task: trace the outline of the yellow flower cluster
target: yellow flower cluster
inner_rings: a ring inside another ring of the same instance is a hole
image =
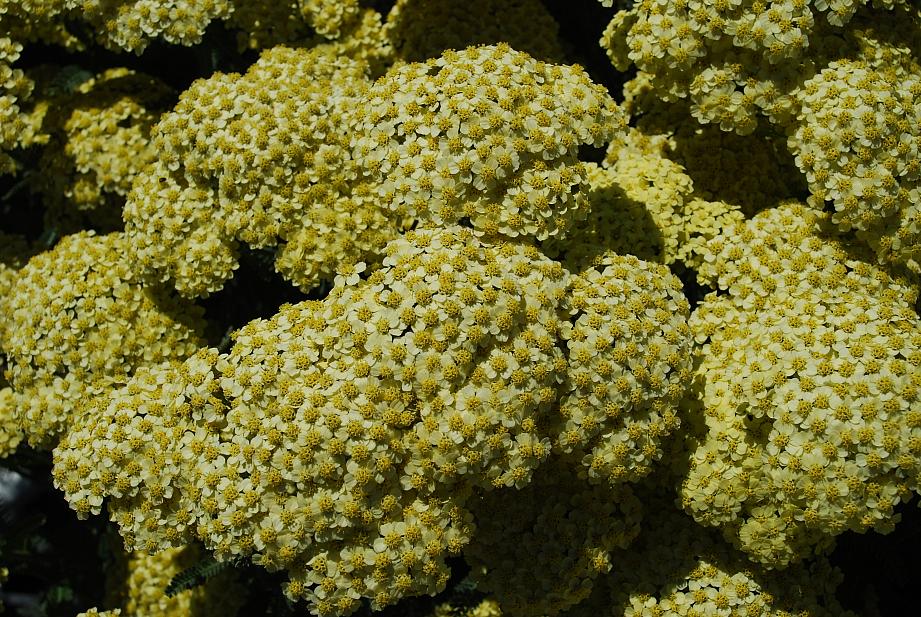
[[[692,268],[698,267],[702,247],[723,228],[744,218],[739,206],[721,201],[707,201],[697,196],[693,180],[682,165],[672,160],[674,155],[665,135],[648,135],[631,128],[625,137],[612,143],[604,167],[586,165],[589,188],[585,193],[591,205],[591,212],[586,220],[575,223],[569,236],[560,240],[552,239],[544,244],[551,255],[565,259],[568,267],[577,271],[602,261],[605,255],[631,254],[646,260]]]
[[[758,114],[767,116],[776,132],[788,134],[787,147],[809,185],[811,205],[821,211],[828,201],[837,211],[836,221],[844,232],[857,228],[859,237],[875,249],[881,262],[900,263],[920,272],[921,240],[917,232],[921,171],[918,163],[921,87],[921,69],[915,42],[921,38],[921,9],[903,1],[873,3],[873,12],[860,2],[820,3],[713,2],[693,3],[671,0],[648,0],[616,15],[602,42],[622,69],[634,61],[640,71],[634,90],[631,111],[647,113],[662,100],[688,99],[690,111],[700,123],[718,125],[722,130],[747,135],[756,130]],[[730,142],[703,148],[710,153],[738,152]],[[706,158],[686,156],[688,170],[695,159],[699,169],[707,164]],[[667,118],[664,127],[675,127],[674,118]],[[760,177],[778,178],[783,176],[761,172]],[[753,174],[738,173],[734,177],[751,178]],[[732,185],[732,180],[710,186]],[[783,36],[774,31],[782,26]]]
[[[597,577],[608,572],[612,566],[610,555],[613,550],[626,548],[640,531],[641,505],[628,487],[592,486],[571,480],[577,470],[558,461],[551,461],[538,471],[534,481],[521,490],[505,489],[491,493],[471,507],[478,531],[464,553],[479,591],[488,593],[506,614],[518,617],[538,617],[557,614],[579,603],[589,595]]]
[[[141,53],[153,39],[160,39],[169,43],[191,45],[200,42],[205,29],[214,19],[225,19],[232,11],[232,0],[3,0],[0,4],[0,23],[6,31],[12,32],[26,40],[37,39],[81,49],[86,45],[74,31],[68,20],[79,20],[91,27],[94,37],[107,48]]]
[[[606,255],[633,255],[645,261],[666,263],[664,232],[670,229],[667,223],[654,216],[645,204],[629,197],[613,171],[588,162],[585,167],[588,185],[587,196],[591,209],[587,218],[574,224],[566,238],[550,237],[542,243],[542,249],[549,256],[563,262],[571,272],[581,272],[591,267],[601,265]]]
[[[365,3],[355,0],[291,0],[270,3],[263,0],[232,0],[232,12],[227,20],[227,25],[236,30],[239,49],[267,49],[277,45],[314,45],[334,40],[348,48],[357,44],[373,57],[364,58],[373,66],[380,60],[391,61],[393,51],[384,35],[382,24],[382,15],[376,10],[362,7]]]
[[[159,158],[140,175],[128,199],[124,213],[127,235],[144,271],[163,281],[169,279],[184,296],[204,296],[221,288],[238,264],[238,242],[259,248],[279,245],[275,267],[287,278],[307,290],[340,270],[364,260],[374,261],[384,244],[400,230],[399,216],[386,217],[368,189],[357,182],[358,172],[348,154],[341,109],[347,100],[360,97],[369,84],[364,63],[343,58],[336,46],[326,45],[309,50],[277,47],[265,52],[244,76],[218,74],[195,83],[182,96],[174,111],[164,116],[155,129],[153,144]]]
[[[539,0],[471,0],[461,3],[450,0],[397,0],[387,17],[386,30],[398,58],[408,62],[419,62],[440,56],[447,49],[461,49],[473,45],[507,43],[514,49],[544,61],[561,62],[564,56],[558,34],[558,24]]]
[[[911,64],[907,69],[888,56],[882,67],[873,62],[837,60],[805,83],[796,128],[789,140],[790,148],[812,191],[811,203],[820,210],[826,201],[833,203],[836,210],[835,222],[844,230],[854,228],[876,251],[881,261],[902,263],[921,272],[921,153],[921,65],[917,59],[910,59],[909,50],[895,49],[904,56],[902,64]]]
[[[626,473],[606,475],[620,481],[642,475],[673,423],[666,401],[677,399],[688,370],[687,306],[668,270],[625,257],[601,272],[575,277],[527,243],[481,241],[471,229],[457,227],[411,231],[387,245],[382,267],[365,279],[343,273],[327,299],[285,306],[271,319],[254,321],[238,331],[229,354],[204,349],[184,362],[138,369],[128,385],[93,403],[94,422],[74,427],[55,451],[55,481],[81,516],[100,512],[103,500],[129,546],[150,551],[201,539],[220,559],[240,554],[269,569],[285,568],[290,576],[289,597],[306,599],[318,615],[349,614],[364,597],[377,609],[410,595],[442,589],[449,575],[444,559],[468,545],[473,529],[467,503],[476,490],[527,486],[535,469],[549,456],[553,441],[565,441],[570,452],[583,446],[610,457]],[[590,380],[622,374],[634,391],[591,389]],[[593,396],[610,402],[602,416],[592,416]],[[606,329],[604,345],[597,344],[592,329]],[[610,362],[584,356],[589,347]],[[638,463],[625,460],[636,443]],[[555,436],[563,423],[565,413],[567,438]],[[649,384],[648,396],[632,382]],[[622,314],[626,330],[615,333]],[[623,417],[613,408],[627,404]]]
[[[144,370],[101,411],[96,426],[68,436],[56,453],[59,483],[79,512],[97,511],[104,495],[113,497],[109,507],[127,540],[138,547],[159,546],[157,537],[181,541],[194,531],[221,555],[252,554],[265,567],[286,567],[292,577],[289,594],[309,600],[320,614],[349,613],[362,595],[382,607],[409,593],[434,592],[448,580],[444,555],[457,552],[469,539],[465,513],[457,505],[469,484],[523,484],[550,449],[536,434],[535,415],[550,407],[565,361],[554,343],[557,304],[565,293],[565,271],[526,245],[481,246],[467,229],[452,231],[419,231],[391,244],[383,268],[365,282],[347,281],[325,301],[287,307],[271,320],[254,322],[237,333],[234,349],[219,361],[200,353],[180,369]],[[132,432],[155,436],[155,442],[132,438]],[[91,461],[88,450],[107,453]]]
[[[639,496],[644,505],[643,527],[638,539],[626,550],[613,551],[611,559],[616,566],[610,574],[600,580],[590,598],[570,611],[563,613],[563,617],[731,617],[740,616],[777,617],[856,617],[852,612],[843,610],[835,596],[835,590],[843,576],[822,557],[811,564],[793,566],[782,572],[764,570],[754,565],[742,554],[726,544],[716,533],[703,529],[687,516],[676,511],[666,496],[643,491]]]
[[[586,215],[587,200],[575,190],[585,184],[583,165],[576,158],[581,144],[605,145],[626,121],[609,96],[578,69],[544,64],[503,45],[448,53],[427,63],[401,66],[369,86],[365,64],[343,58],[338,47],[326,46],[306,51],[278,47],[265,53],[243,78],[221,74],[192,85],[174,111],[158,123],[153,143],[161,156],[137,180],[125,209],[126,228],[143,270],[162,282],[169,279],[184,296],[206,295],[220,288],[236,268],[238,241],[255,247],[278,246],[276,269],[306,290],[361,261],[375,263],[384,244],[407,226],[406,214],[446,226],[466,219],[481,233],[544,237],[564,232],[572,220]],[[493,70],[505,76],[494,81]]]
[[[16,162],[5,152],[25,144],[26,140],[26,132],[29,124],[20,107],[22,99],[28,97],[32,90],[33,84],[20,69],[12,69],[12,64],[17,61],[22,50],[22,45],[4,36],[0,38],[0,174],[10,173],[16,169]]]
[[[31,180],[32,189],[42,194],[48,208],[66,210],[72,208],[83,210],[106,208],[119,212],[134,179],[157,156],[149,141],[151,129],[163,107],[173,94],[171,89],[158,80],[126,69],[109,69],[97,75],[65,68],[46,76],[44,84],[41,79],[32,100],[41,119],[41,130],[47,136],[39,163],[44,173],[34,175]]]
[[[203,349],[181,364],[177,362],[140,366],[126,385],[90,402],[88,412],[94,421],[75,423],[62,437],[54,452],[54,479],[80,517],[100,513],[104,495],[110,497],[107,506],[109,517],[118,524],[127,548],[151,553],[191,543],[194,539],[194,518],[200,507],[195,498],[193,474],[207,445],[208,461],[217,456],[215,426],[223,408],[216,396],[219,392],[212,374],[212,367],[217,357],[216,351]],[[198,430],[188,424],[201,420],[202,428]]]
[[[237,588],[239,582],[232,569],[225,570],[195,588],[183,591],[171,597],[167,596],[164,591],[175,576],[195,565],[205,556],[205,552],[193,545],[167,549],[151,555],[141,552],[119,554],[108,575],[106,604],[110,606],[115,606],[126,615],[136,617],[233,617],[238,613],[242,598]]]
[[[554,428],[555,448],[576,458],[587,468],[590,481],[606,480],[614,485],[642,478],[651,471],[651,465],[662,456],[661,442],[678,427],[677,405],[691,376],[691,339],[686,320],[690,309],[679,282],[665,266],[644,262],[632,255],[606,257],[602,265],[574,277],[569,299],[571,322],[563,332],[568,352],[569,368],[559,404],[560,425]]]
[[[81,22],[91,29],[92,38],[109,49],[141,54],[153,40],[159,40],[172,44],[191,46],[200,43],[208,27],[216,21],[222,21],[236,31],[240,48],[264,49],[276,45],[311,40],[343,39],[353,35],[371,13],[380,26],[381,14],[372,9],[363,9],[359,0],[293,0],[269,3],[262,0],[0,0],[0,29],[21,40],[44,42],[83,51],[90,42],[85,32],[77,24]]]
[[[138,366],[186,356],[198,348],[202,326],[201,311],[165,292],[143,287],[122,258],[130,250],[122,234],[99,236],[86,232],[65,237],[52,251],[39,253],[19,271],[3,305],[5,313],[0,320],[0,350],[7,356],[9,380],[14,389],[17,413],[31,445],[46,447],[52,445],[60,432],[75,421],[90,398],[108,393],[114,386],[124,383]]]
[[[101,611],[100,612],[98,608],[94,607],[80,613],[75,617],[120,617],[122,614],[120,609],[116,609]]]
[[[685,508],[701,523],[718,526],[755,561],[780,568],[827,545],[844,530],[892,529],[894,506],[904,499],[921,463],[921,395],[921,323],[914,308],[918,294],[917,281],[875,266],[868,250],[857,250],[829,237],[829,216],[815,213],[798,204],[784,204],[730,230],[712,242],[701,276],[715,283],[722,293],[709,295],[691,316],[690,325],[702,349],[695,387],[706,435],[691,447],[690,467],[681,489]]]
[[[374,193],[386,205],[440,227],[467,220],[478,234],[533,237],[539,239],[565,234],[572,223],[588,215],[584,164],[577,157],[581,145],[604,146],[626,129],[627,119],[604,88],[593,83],[581,67],[545,64],[504,44],[446,52],[437,59],[397,67],[374,84],[362,102],[353,132],[352,153],[372,182]]]
[[[830,3],[825,1],[705,0],[697,3],[680,0],[643,0],[616,14],[602,37],[602,42],[617,69],[625,70],[632,64],[649,75],[656,91],[668,100],[690,98],[694,115],[702,124],[712,123],[741,134],[751,133],[757,125],[757,114],[763,114],[782,124],[792,111],[794,103],[788,93],[798,85],[798,76],[813,68],[805,51],[835,44],[825,40],[840,30],[867,1],[855,0]],[[881,12],[909,5],[903,0],[887,0],[871,4]]]

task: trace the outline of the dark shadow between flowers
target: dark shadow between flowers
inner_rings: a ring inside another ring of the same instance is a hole
[[[81,522],[69,507],[62,494],[51,485],[51,454],[38,452],[22,444],[15,454],[3,460],[0,470],[0,557],[9,570],[9,577],[0,591],[0,599],[9,614],[19,617],[72,617],[75,613],[101,603],[106,574],[107,559],[99,550],[99,540],[105,532],[107,518],[103,515]]]
[[[907,503],[903,503],[896,507],[896,515],[902,517],[893,532],[887,535],[872,533],[859,534],[854,532],[846,532],[837,538],[836,547],[830,555],[830,562],[844,572],[844,582],[838,589],[837,596],[842,605],[864,617],[887,617],[893,615],[905,615],[905,600],[914,596],[921,571],[921,509],[916,497]]]
[[[328,283],[320,285],[308,294],[303,293],[279,275],[274,268],[275,252],[270,249],[251,249],[242,245],[240,253],[239,266],[234,275],[220,291],[213,293],[206,299],[198,301],[205,310],[205,316],[208,322],[207,340],[210,345],[220,347],[222,352],[229,349],[231,333],[254,319],[270,317],[277,313],[280,306],[287,303],[296,303],[311,299],[318,300],[326,296],[331,288]]]

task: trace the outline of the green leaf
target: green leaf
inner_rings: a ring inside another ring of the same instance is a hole
[[[166,596],[171,597],[198,586],[227,569],[237,566],[239,559],[235,559],[227,561],[217,561],[213,556],[209,555],[194,565],[187,568],[173,577],[165,590]]]

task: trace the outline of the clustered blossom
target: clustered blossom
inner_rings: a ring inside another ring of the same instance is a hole
[[[605,145],[627,121],[610,97],[578,69],[541,63],[504,45],[448,53],[427,63],[402,65],[371,84],[362,61],[347,62],[335,45],[306,50],[273,48],[242,77],[221,74],[194,84],[156,127],[153,145],[161,155],[136,182],[125,209],[126,230],[139,255],[140,267],[159,281],[170,280],[184,296],[206,295],[219,289],[236,267],[239,241],[255,247],[277,247],[276,270],[306,290],[359,262],[378,262],[380,248],[415,219],[447,226],[466,218],[480,233],[543,237],[564,233],[571,221],[585,216],[588,204],[583,194],[571,192],[585,184],[583,164],[576,157],[581,144]],[[276,87],[283,74],[287,82],[283,90]],[[504,75],[494,81],[494,70]]]
[[[555,615],[579,603],[591,593],[595,578],[612,570],[611,551],[627,548],[640,531],[641,505],[628,487],[594,486],[572,482],[571,476],[576,471],[569,466],[552,461],[538,471],[534,481],[521,490],[506,489],[489,494],[472,508],[478,531],[465,554],[478,590],[488,593],[506,614],[524,617]]]
[[[611,145],[603,167],[592,164],[586,165],[589,186],[585,194],[591,206],[590,217],[573,225],[570,235],[562,239],[551,239],[543,244],[551,255],[565,260],[569,267],[577,270],[602,262],[606,255],[631,254],[646,260],[693,269],[698,266],[702,249],[710,239],[726,226],[744,219],[742,205],[720,201],[709,201],[700,197],[688,170],[672,158],[677,158],[664,135],[649,135],[631,128],[627,134]]]
[[[433,617],[850,616],[833,597],[841,578],[825,556],[843,531],[892,530],[897,507],[921,491],[921,237],[918,233],[921,11],[912,0],[642,0],[620,3],[600,43],[618,70],[637,69],[622,86],[623,105],[569,57],[556,20],[539,0],[397,0],[385,16],[378,3],[362,0],[0,0],[0,174],[18,174],[2,192],[0,247],[0,459],[52,449],[52,480],[80,519],[105,514],[120,535],[105,602],[81,615],[235,615],[243,604],[232,562],[278,573],[285,597],[321,617],[382,610],[412,595],[443,593]],[[95,52],[101,47],[141,54],[153,42],[194,46],[207,34],[237,52],[210,47],[212,67],[251,62],[242,73],[207,72],[178,95],[157,79],[126,69],[36,66],[20,42]],[[310,294],[241,324],[217,300],[195,303],[220,291],[237,300],[251,270],[274,292]],[[163,592],[172,577],[203,559],[215,559],[229,570],[207,584],[169,599]],[[466,582],[452,582],[452,565],[462,558],[471,568]],[[14,235],[44,216],[44,234]],[[32,221],[24,211],[38,196],[45,209]]]
[[[0,375],[0,459],[14,453],[25,436],[16,416],[15,410],[16,398],[13,390],[8,385],[2,375]]]
[[[568,353],[569,367],[559,406],[559,425],[555,427],[554,448],[582,462],[591,481],[605,480],[615,485],[645,477],[662,454],[661,442],[678,428],[680,421],[675,410],[691,375],[691,354],[687,317],[689,309],[678,280],[664,266],[642,261],[633,256],[609,256],[597,269],[590,269],[574,279],[568,300],[572,322],[563,333]]]
[[[90,26],[96,39],[106,47],[141,53],[154,38],[175,44],[190,45],[200,42],[205,29],[213,20],[226,18],[232,11],[232,0],[3,0],[0,4],[0,24],[27,40],[39,39],[76,48],[86,46],[68,20],[79,20]]]
[[[127,386],[98,401],[89,413],[98,420],[70,430],[55,452],[55,481],[81,516],[99,512],[104,499],[128,546],[154,551],[200,538],[220,559],[240,554],[270,569],[285,568],[289,575],[288,596],[306,599],[319,615],[351,613],[362,596],[380,608],[412,593],[432,593],[444,587],[449,575],[444,559],[468,545],[474,528],[467,507],[476,490],[526,486],[558,441],[572,454],[581,445],[613,457],[612,482],[647,474],[649,461],[627,462],[620,446],[633,447],[635,422],[649,424],[640,452],[651,459],[676,422],[655,423],[680,394],[676,387],[688,367],[688,333],[675,281],[666,269],[628,258],[592,275],[574,276],[526,242],[486,243],[465,227],[415,230],[388,244],[382,266],[366,279],[343,276],[326,299],[287,306],[271,319],[254,321],[237,332],[229,354],[204,349],[184,362],[139,369]],[[609,371],[649,383],[650,394],[634,389],[635,408],[614,414],[618,394],[586,389],[593,377]],[[620,312],[637,315],[627,330],[594,350],[604,361],[584,357],[577,345],[588,345],[582,332]],[[611,398],[608,416],[590,417],[592,396]],[[644,372],[635,362],[662,363]]]
[[[700,199],[737,205],[748,217],[781,201],[803,193],[805,185],[786,146],[786,137],[775,135],[766,130],[743,136],[712,125],[702,125],[694,121],[687,101],[668,102],[661,99],[651,83],[648,74],[642,73],[624,84],[624,108],[635,120],[638,134],[644,136],[636,144],[650,155],[654,153],[680,165],[693,184],[694,195]],[[621,158],[620,144],[614,143],[609,149],[605,162],[609,165]]]
[[[730,546],[715,531],[703,529],[683,513],[676,511],[661,489],[646,486],[638,495],[644,505],[642,531],[636,541],[626,550],[614,550],[610,556],[615,568],[598,582],[590,599],[561,615],[565,617],[654,617],[665,615],[696,617],[751,615],[766,617],[787,617],[794,615],[813,617],[855,617],[854,613],[842,609],[834,595],[842,574],[821,557],[809,565],[797,565],[780,572],[759,568]]]
[[[717,526],[755,561],[779,567],[807,556],[845,530],[892,529],[894,507],[905,498],[918,470],[921,372],[921,323],[913,307],[918,295],[917,282],[873,265],[869,251],[858,252],[828,237],[829,219],[793,203],[768,210],[713,241],[702,276],[711,278],[723,294],[710,294],[691,316],[690,325],[702,348],[696,390],[706,434],[691,453],[689,471],[681,487],[684,506],[700,523]]]
[[[921,123],[921,72],[915,43],[921,36],[921,9],[904,2],[775,3],[755,2],[706,2],[694,4],[669,0],[644,1],[616,14],[602,41],[618,68],[635,63],[641,73],[635,81],[657,99],[686,100],[692,114],[700,123],[718,125],[720,129],[748,136],[757,129],[759,114],[770,120],[763,132],[787,137],[787,147],[811,190],[810,205],[821,211],[829,203],[838,212],[835,221],[843,231],[858,230],[858,236],[876,251],[879,261],[906,265],[918,272],[921,241],[918,237],[919,177],[917,145]],[[646,109],[654,97],[635,94],[634,109]],[[710,150],[728,152],[727,147]]]
[[[462,49],[471,45],[505,43],[517,51],[524,52],[539,60],[557,62],[563,61],[564,55],[558,33],[559,27],[540,0],[470,0],[461,4],[450,0],[397,0],[387,16],[386,33],[398,58],[408,62],[418,62],[438,57],[447,49]]]
[[[649,76],[656,91],[668,100],[687,98],[691,101],[693,114],[703,124],[712,123],[741,134],[751,133],[757,125],[757,116],[763,114],[775,122],[784,123],[794,111],[796,103],[791,91],[798,86],[798,76],[804,71],[814,70],[809,57],[833,52],[833,37],[850,22],[858,10],[872,3],[862,0],[831,3],[787,0],[770,3],[758,0],[684,2],[673,0],[644,0],[616,13],[601,41],[617,69],[625,70],[632,64]],[[903,0],[873,1],[873,15],[910,6]],[[871,13],[864,9],[861,18]]]
[[[244,76],[218,74],[195,83],[182,96],[174,111],[165,115],[154,130],[153,145],[159,157],[138,177],[125,208],[126,231],[142,270],[157,280],[169,280],[185,296],[201,296],[219,290],[237,267],[239,242],[258,248],[277,246],[276,268],[295,283],[309,290],[324,278],[331,280],[338,269],[375,258],[383,245],[400,231],[400,216],[386,217],[367,187],[361,185],[354,162],[350,160],[343,135],[342,108],[348,100],[361,96],[369,84],[366,64],[341,57],[336,47],[328,45],[310,49],[277,47],[265,52]]]
[[[917,271],[921,269],[921,153],[921,67],[916,59],[908,70],[895,63],[887,63],[883,68],[867,62],[843,60],[834,62],[805,84],[798,124],[790,139],[790,149],[809,183],[813,202],[819,209],[827,201],[833,203],[836,211],[834,221],[845,230],[852,228],[876,250],[880,260],[905,263]]]
[[[580,67],[546,64],[503,44],[445,52],[440,58],[398,67],[373,85],[362,104],[363,116],[354,128],[353,155],[371,180],[375,196],[387,206],[434,225],[452,225],[465,218],[479,234],[544,238],[564,234],[573,222],[587,216],[589,204],[583,193],[587,186],[584,165],[577,157],[580,145],[604,146],[626,128],[627,119],[605,90],[593,82]]]
[[[110,69],[96,75],[64,68],[47,75],[33,96],[33,103],[41,120],[40,131],[44,136],[39,164],[44,172],[30,178],[32,190],[41,193],[48,208],[90,210],[104,207],[119,212],[135,178],[157,155],[149,140],[151,128],[165,104],[173,95],[172,90],[160,81],[127,69]]]
[[[8,296],[3,302],[4,313],[0,319],[0,349],[6,356],[9,380],[15,392],[15,412],[32,445],[52,446],[57,436],[72,422],[76,422],[87,400],[125,382],[139,366],[187,356],[198,348],[202,328],[201,311],[165,291],[143,287],[122,256],[129,250],[123,234],[98,235],[85,232],[65,237],[54,249],[34,256],[18,271]]]

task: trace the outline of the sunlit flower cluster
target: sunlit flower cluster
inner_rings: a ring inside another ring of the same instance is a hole
[[[640,479],[651,471],[653,463],[661,457],[661,442],[677,428],[680,421],[674,410],[691,376],[691,353],[687,323],[688,306],[677,279],[663,266],[628,256],[608,256],[601,265],[574,278],[569,301],[572,322],[564,333],[569,359],[569,369],[559,406],[559,426],[555,428],[555,448],[581,461],[592,481],[605,480],[615,485]]]
[[[617,12],[602,40],[619,69],[635,63],[640,72],[636,82],[650,94],[635,98],[632,111],[647,111],[661,100],[687,101],[691,113],[700,123],[747,136],[755,132],[761,115],[770,121],[761,133],[787,136],[787,146],[812,193],[808,203],[819,210],[833,204],[841,230],[858,229],[858,236],[875,250],[879,259],[921,270],[918,232],[919,176],[917,145],[921,123],[921,73],[916,46],[921,37],[921,9],[904,2],[856,2],[820,3],[710,2],[691,3],[661,0],[636,3],[631,9]],[[714,152],[730,152],[729,148],[710,148]]]
[[[33,256],[17,273],[8,296],[3,303],[4,313],[0,319],[0,347],[6,355],[9,379],[16,396],[15,410],[33,445],[50,446],[69,423],[76,422],[87,400],[125,382],[139,366],[187,356],[198,348],[202,327],[201,310],[181,301],[167,291],[143,287],[123,258],[129,247],[121,234],[99,236],[86,232],[66,237],[53,250]]]
[[[272,581],[274,601],[320,617],[389,612],[417,617],[736,617],[852,617],[834,598],[841,577],[827,557],[841,533],[893,530],[902,505],[921,492],[921,158],[921,10],[913,0],[608,0],[571,10],[540,0],[282,0],[0,0],[0,460],[9,469],[41,470],[81,521],[95,516],[119,547],[105,547],[106,591],[79,597],[81,615],[235,615]],[[167,584],[196,579],[201,567],[217,577],[202,586],[167,597]],[[158,66],[160,57],[189,60],[184,67]]]
[[[695,385],[707,434],[691,454],[690,469],[681,489],[685,507],[699,522],[717,526],[756,561],[775,566],[803,558],[844,530],[891,529],[894,506],[906,498],[909,481],[917,470],[919,397],[921,356],[921,323],[913,307],[919,291],[912,281],[867,263],[868,250],[862,255],[827,237],[829,220],[795,204],[766,211],[714,241],[703,274],[714,276],[722,294],[710,294],[692,315],[690,325],[703,351]]]
[[[688,372],[687,309],[666,269],[628,257],[601,272],[575,277],[527,243],[479,241],[471,229],[455,228],[413,231],[388,245],[382,267],[365,279],[343,275],[327,299],[286,306],[272,320],[256,320],[238,331],[228,355],[205,349],[185,362],[138,370],[128,385],[99,401],[90,413],[98,420],[70,430],[55,452],[55,481],[81,515],[99,512],[104,501],[130,547],[154,551],[200,538],[222,558],[241,554],[266,567],[288,570],[290,597],[307,599],[319,615],[350,613],[362,596],[380,608],[410,593],[430,593],[443,587],[449,576],[444,559],[467,545],[474,527],[466,507],[475,489],[526,486],[556,442],[580,464],[618,483],[647,474],[659,441],[678,425],[672,410]],[[585,337],[597,318],[599,328],[621,313],[638,316],[612,342],[597,346]],[[590,380],[615,373],[627,376],[627,390],[596,391]],[[608,399],[608,414],[593,414],[591,396]],[[618,414],[619,398],[632,389],[635,402]],[[602,464],[580,461],[579,448],[589,448]]]
[[[345,125],[339,117],[346,100],[362,96],[369,84],[364,63],[343,58],[336,47],[327,45],[308,50],[278,47],[264,53],[244,76],[219,74],[197,82],[183,94],[177,107],[159,121],[152,140],[159,157],[142,173],[129,196],[124,215],[129,240],[143,270],[158,280],[168,280],[186,296],[206,295],[220,289],[238,266],[239,242],[258,248],[278,246],[275,267],[294,283],[309,289],[324,279],[331,280],[338,269],[378,255],[381,247],[399,231],[399,216],[386,217],[368,189],[357,182],[358,172],[342,140]]]

